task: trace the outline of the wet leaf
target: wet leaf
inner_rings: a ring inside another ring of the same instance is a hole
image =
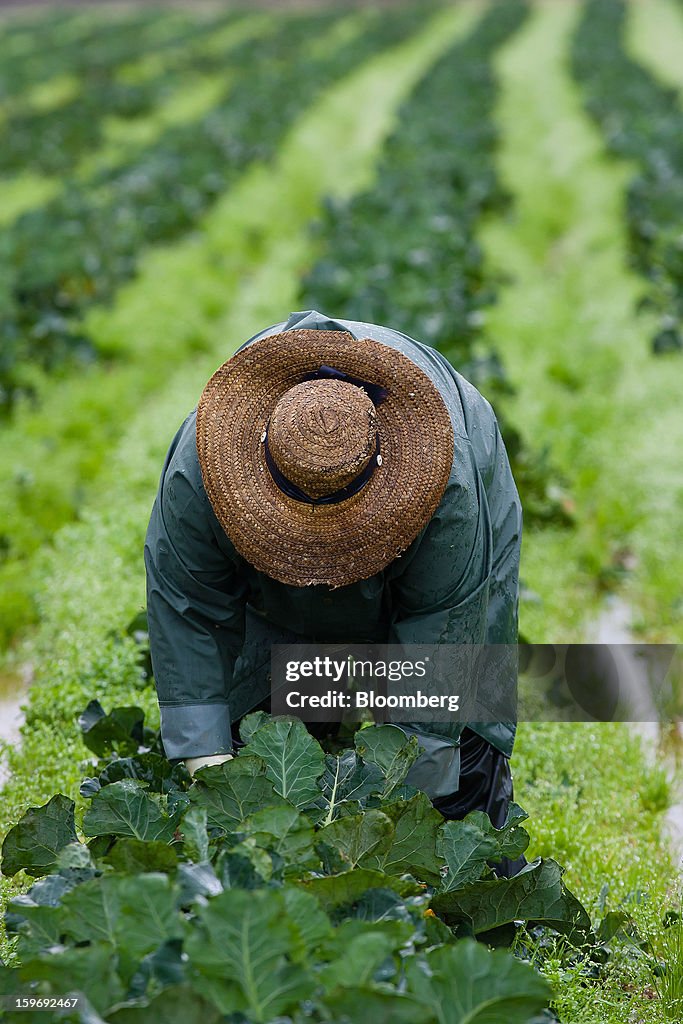
[[[440,948],[430,952],[424,957],[407,960],[406,971],[409,992],[417,998],[423,1007],[428,1007],[437,1020],[445,1024],[528,1024],[530,1017],[543,1009],[552,994],[547,983],[530,965],[522,963],[503,951],[490,952],[486,947],[472,940],[462,940],[453,946]]]
[[[57,794],[41,807],[30,807],[17,824],[9,830],[2,845],[2,874],[13,875],[22,869],[34,877],[48,874],[57,864],[59,852],[70,843],[78,841],[75,827],[74,802],[62,794]]]
[[[325,768],[325,761],[322,749],[299,719],[279,717],[271,719],[257,730],[240,753],[240,757],[247,755],[256,755],[266,763],[266,775],[272,781],[277,793],[299,808],[315,801],[320,795],[319,779]]]
[[[112,835],[117,836],[128,836],[141,840],[158,840],[170,842],[174,837],[175,825],[162,806],[160,797],[155,794],[150,794],[135,781],[126,779],[107,786],[95,794],[90,807],[84,816],[83,831],[88,836]]]

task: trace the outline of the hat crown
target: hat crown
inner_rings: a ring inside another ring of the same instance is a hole
[[[381,572],[413,542],[439,506],[453,467],[455,447],[452,416],[434,380],[405,352],[369,337],[357,338],[347,331],[296,328],[258,338],[243,347],[212,374],[197,405],[196,434],[197,452],[206,494],[221,525],[241,557],[256,570],[286,585],[343,587]],[[313,405],[302,438],[294,431],[287,417],[298,409],[299,383],[306,402],[325,394],[326,401]],[[356,444],[340,441],[339,431],[357,439]],[[302,443],[304,436],[315,456]]]
[[[329,495],[352,482],[368,465],[376,450],[376,434],[377,430],[375,406],[363,389],[347,382],[320,379],[302,382],[287,390],[277,403],[272,413],[268,429],[268,446],[270,454],[280,473],[313,499]]]

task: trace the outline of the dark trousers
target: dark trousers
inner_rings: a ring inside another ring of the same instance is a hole
[[[513,786],[508,758],[466,726],[461,736],[460,755],[460,777],[458,790],[452,794],[434,799],[432,804],[447,820],[462,820],[471,810],[485,811],[495,828],[501,828],[506,821],[509,805],[513,798]],[[527,862],[522,855],[514,861],[504,857],[499,863],[489,862],[497,876],[509,878],[518,873]]]

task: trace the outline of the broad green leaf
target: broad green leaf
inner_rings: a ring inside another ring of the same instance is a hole
[[[392,790],[390,795],[392,802],[401,799],[407,801],[422,791],[417,787],[404,783],[402,783]]]
[[[348,869],[348,861],[345,860],[338,848],[325,842],[318,836],[316,836],[315,849],[320,859],[322,874],[327,875],[335,875],[343,872]]]
[[[257,731],[270,721],[270,716],[263,711],[256,711],[247,715],[241,720],[239,730],[241,739],[244,744],[248,744]]]
[[[31,876],[36,877],[48,874],[56,865],[59,852],[70,843],[78,841],[75,827],[74,802],[62,794],[57,794],[41,807],[29,807],[18,823],[9,830],[2,845],[2,874],[10,876],[23,869]]]
[[[175,824],[165,811],[158,795],[149,793],[133,780],[125,779],[105,787],[94,796],[90,807],[84,816],[83,831],[88,836],[110,835],[121,836],[128,836],[142,840],[158,840],[170,842],[174,838]]]
[[[66,874],[94,872],[96,868],[90,851],[87,846],[78,841],[67,844],[59,853],[57,857],[57,868],[60,873]]]
[[[285,886],[282,891],[288,915],[297,932],[297,954],[294,958],[303,960],[309,954],[318,955],[321,943],[333,936],[334,932],[329,919],[320,906],[317,900],[310,894],[300,889],[289,886]]]
[[[195,803],[184,815],[178,827],[183,839],[183,847],[185,856],[194,862],[201,862],[209,859],[209,838],[207,830],[207,809]]]
[[[333,961],[325,966],[320,973],[320,979],[327,990],[339,986],[363,986],[372,982],[374,974],[382,963],[395,952],[395,946],[392,936],[380,930],[373,930],[370,925],[368,930],[348,940]]]
[[[303,807],[317,799],[320,794],[319,779],[325,768],[324,754],[321,747],[299,719],[284,717],[271,718],[254,733],[248,745],[243,748],[238,759],[245,755],[257,755],[265,761],[268,775],[280,795],[298,807]]]
[[[485,833],[479,826],[464,820],[447,821],[443,826],[439,839],[438,848],[446,863],[448,872],[443,879],[441,887],[443,891],[456,890],[479,879],[488,861],[494,857],[499,849],[493,836]]]
[[[517,920],[536,921],[546,924],[579,940],[590,934],[591,924],[589,915],[579,901],[562,883],[562,870],[556,861],[538,859],[531,862],[514,877],[478,882],[459,890],[435,894],[430,904],[437,913],[447,915],[447,919],[462,918],[471,922],[475,935]]]
[[[176,909],[176,889],[167,875],[152,873],[129,877],[115,875],[104,876],[78,886],[65,896],[62,902],[63,916],[62,923],[64,932],[77,942],[108,942],[119,956],[119,971],[123,980],[129,980],[141,959],[167,940],[182,937],[182,921]]]
[[[191,804],[190,794],[186,791],[178,789],[171,789],[165,797],[165,803],[168,815],[178,822],[183,813],[188,810]]]
[[[80,714],[78,718],[78,723],[83,733],[90,731],[98,722],[106,717],[106,713],[99,701],[95,699],[91,699],[86,707]]]
[[[164,842],[156,840],[150,841],[144,841],[128,837],[118,839],[103,858],[104,863],[110,865],[116,871],[122,874],[136,874],[142,872],[172,872],[178,864],[178,856],[175,849]]]
[[[305,891],[315,896],[327,913],[337,907],[354,903],[370,889],[390,889],[402,896],[421,895],[422,888],[414,882],[386,875],[381,872],[364,868],[357,868],[340,874],[300,880],[297,884]]]
[[[63,897],[62,902],[64,931],[77,941],[108,941],[115,945],[120,937],[132,955],[141,958],[167,939],[180,936],[180,919],[176,916],[174,888],[169,876],[159,873],[145,873],[134,876],[105,875],[77,886]]]
[[[442,1019],[435,1016],[430,1009],[411,996],[365,987],[335,988],[324,996],[324,1004],[331,1016],[324,1018],[334,1023],[353,1024],[431,1024]],[[502,1024],[498,1019],[494,1024]]]
[[[198,771],[189,795],[193,804],[206,810],[208,824],[231,832],[250,814],[265,807],[275,807],[282,804],[282,798],[276,793],[272,782],[266,776],[266,764],[258,757],[240,756],[220,765],[208,766]]]
[[[241,825],[240,831],[253,839],[257,846],[273,851],[283,858],[286,866],[291,867],[299,865],[319,866],[319,859],[314,850],[315,833],[308,819],[292,805],[265,809],[249,816]]]
[[[75,991],[86,993],[88,1000],[100,1014],[106,1014],[107,1010],[121,1001],[125,993],[124,986],[117,972],[117,961],[108,942],[97,942],[87,946],[72,948],[54,946],[37,956],[23,962],[19,970],[19,977],[26,984],[37,981],[48,981],[50,995],[58,996]]]
[[[268,851],[258,844],[257,840],[253,837],[249,836],[239,843],[230,847],[229,853],[240,856],[248,860],[251,864],[261,880],[261,884],[271,880],[274,870],[272,857]],[[233,884],[232,888],[238,887]]]
[[[250,889],[261,887],[272,875],[272,861],[265,851],[255,848],[251,842],[245,841],[232,849],[221,851],[216,861],[215,870],[217,876],[225,889],[231,888]],[[260,862],[256,860],[256,855],[262,858]]]
[[[392,950],[397,952],[411,944],[415,936],[414,921],[399,921],[395,919],[376,921],[353,917],[345,920],[334,927],[331,937],[321,945],[319,952],[323,960],[331,961],[342,955],[344,951],[358,936],[370,933],[376,934],[380,933],[389,938]],[[371,889],[367,893],[390,893],[390,890]],[[390,894],[400,900],[396,893]]]
[[[370,810],[359,814],[340,818],[326,826],[318,832],[318,838],[338,850],[343,860],[352,868],[364,863],[375,868],[390,848],[394,834],[394,827],[392,821],[385,814],[378,810]]]
[[[119,916],[121,878],[117,876],[104,876],[79,885],[64,896],[62,902],[62,924],[63,932],[76,942],[107,942],[115,947],[116,941],[116,928]]]
[[[444,892],[458,889],[479,879],[488,861],[498,861],[503,857],[516,858],[528,848],[529,835],[519,824],[529,817],[517,804],[511,803],[505,824],[500,830],[494,828],[488,815],[479,811],[470,812],[463,820],[448,821],[441,828],[437,849],[446,862],[448,870],[441,887]]]
[[[185,862],[178,865],[176,878],[179,888],[177,902],[178,906],[187,907],[198,897],[201,899],[208,896],[215,896],[223,890],[223,886],[210,862],[194,864]]]
[[[101,785],[98,779],[90,776],[83,778],[79,787],[79,794],[86,799],[90,799],[101,789]]]
[[[426,942],[427,946],[434,946],[453,943],[454,933],[441,919],[433,914],[427,914],[424,918],[424,926]]]
[[[406,958],[406,972],[409,991],[442,1024],[525,1024],[545,1007],[551,994],[548,984],[532,967],[521,962],[503,950],[491,952],[483,945],[467,938],[451,946],[444,946],[432,951],[424,957]]]
[[[147,783],[148,792],[166,793],[178,788],[190,779],[183,763],[173,764],[159,754],[151,752],[146,752],[135,756],[119,757],[111,761],[99,775],[97,781],[101,787],[128,778],[136,779]]]
[[[154,1021],[163,1024],[217,1024],[224,1018],[218,1009],[204,998],[200,992],[186,984],[170,986],[162,991],[146,1006],[122,1008],[108,1015],[107,1019],[110,1024],[149,1024]]]
[[[407,801],[398,801],[383,805],[384,813],[391,818],[394,824],[394,836],[390,847],[367,860],[367,866],[376,868],[388,874],[410,873],[418,880],[434,885],[441,881],[442,860],[436,853],[438,831],[443,823],[443,818],[433,807],[428,797],[422,792]]]
[[[127,1001],[143,1000],[145,1003],[161,990],[170,986],[181,985],[187,981],[186,962],[182,952],[182,940],[172,939],[164,943],[141,960],[130,982],[127,994]]]
[[[609,911],[601,921],[597,931],[597,938],[600,943],[608,943],[617,935],[627,936],[631,934],[634,926],[634,922],[630,915],[622,911]]]
[[[100,758],[116,753],[123,757],[135,754],[142,743],[144,738],[143,730],[144,714],[142,709],[135,706],[114,708],[109,714],[105,714],[98,701],[91,701],[79,718],[84,744]]]
[[[363,760],[378,765],[385,777],[383,796],[389,796],[393,790],[403,782],[410,768],[419,756],[419,746],[415,735],[408,738],[399,727],[391,725],[381,725],[358,730],[355,735],[356,750]]]
[[[329,755],[325,755],[325,769],[319,781],[319,785],[322,792],[315,804],[324,811],[322,824],[328,824],[339,815],[341,805],[353,801],[361,801],[374,794],[381,794],[384,788],[384,776],[379,766],[371,762],[364,763],[355,751],[350,749],[335,757]]]
[[[96,862],[104,859],[111,850],[117,841],[117,837],[110,835],[101,835],[90,839],[87,844],[89,851]]]
[[[484,830],[489,830],[499,844],[501,856],[515,859],[527,850],[530,841],[530,837],[527,831],[520,826],[522,822],[528,820],[528,814],[517,804],[513,802],[509,806],[505,822],[501,829],[494,828],[488,815],[478,811],[473,811],[467,816],[467,820],[478,822]]]
[[[302,966],[290,962],[289,957],[299,941],[296,925],[289,919],[284,898],[281,893],[273,890],[227,890],[198,910],[198,924],[185,943],[192,970],[196,972],[202,988],[224,1013],[242,1012],[260,1024],[296,1007],[301,1000],[309,998],[315,989],[315,980]]]
[[[27,892],[16,896],[12,898],[10,905],[14,907],[33,906],[55,906],[59,905],[64,894],[74,887],[76,881],[59,874],[51,874],[36,881]]]
[[[54,906],[28,905],[21,906],[18,901],[18,897],[10,902],[4,917],[4,922],[7,933],[19,935],[17,951],[21,960],[25,960],[52,946],[60,943],[63,932],[62,923],[62,911],[60,907]]]
[[[411,923],[414,928],[416,922],[413,915],[417,912],[420,916],[420,925],[428,899],[428,896],[413,897],[408,900],[389,888],[373,888],[368,890],[357,899],[352,906],[345,909],[345,913],[351,918],[359,921],[376,923],[387,922]]]
[[[181,938],[183,934],[183,920],[176,908],[177,888],[168,876],[156,872],[122,879],[119,890],[120,912],[118,931],[118,947],[134,961],[138,961],[168,940]]]
[[[58,856],[56,868],[57,872],[75,886],[91,879],[100,874],[101,870],[92,858],[88,847],[81,843],[72,843],[65,846]]]

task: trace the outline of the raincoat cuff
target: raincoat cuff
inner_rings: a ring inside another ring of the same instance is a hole
[[[166,757],[170,760],[174,760],[232,753],[231,719],[227,702],[213,703],[170,705],[160,704],[161,736]]]

